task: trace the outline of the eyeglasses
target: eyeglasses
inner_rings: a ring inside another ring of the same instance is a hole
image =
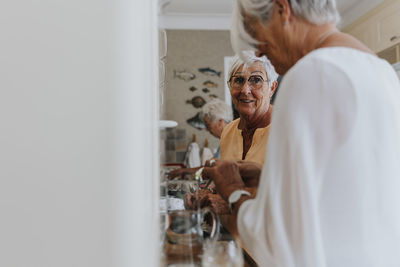
[[[228,84],[232,90],[241,90],[244,85],[246,82],[246,81],[245,77],[241,76],[232,76],[230,80],[229,79]],[[257,75],[251,75],[253,76],[249,76],[249,78],[247,80],[248,85],[253,89],[258,89],[262,88],[264,82],[267,82],[261,76]]]

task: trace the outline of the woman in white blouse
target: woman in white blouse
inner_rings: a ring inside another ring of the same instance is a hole
[[[347,267],[377,267],[400,266],[400,85],[396,74],[388,63],[378,58],[364,45],[352,37],[337,30],[338,14],[334,0],[317,1],[305,0],[238,0],[234,11],[232,30],[232,44],[237,53],[252,46],[259,55],[266,55],[280,74],[285,75],[276,100],[265,163],[261,175],[257,196],[249,195],[241,178],[241,166],[234,162],[218,161],[213,168],[205,168],[203,174],[214,179],[217,191],[232,205],[232,213],[236,216],[240,237],[248,250],[260,266]]]

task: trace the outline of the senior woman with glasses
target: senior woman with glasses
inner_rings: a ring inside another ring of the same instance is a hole
[[[377,57],[364,45],[352,37],[339,31],[335,26],[339,17],[334,0],[237,0],[233,17],[232,44],[236,52],[253,46],[259,55],[266,55],[280,74],[285,74],[275,103],[266,159],[261,175],[257,196],[250,196],[241,176],[240,166],[234,162],[218,161],[213,168],[205,168],[202,174],[213,179],[219,194],[230,203],[237,221],[240,238],[260,266],[345,267],[362,267],[400,266],[399,250],[400,246],[400,84],[392,67],[385,61]]]
[[[278,76],[270,62],[266,57],[256,57],[253,52],[245,52],[246,59],[246,63],[238,56],[235,57],[228,73],[229,77],[228,84],[233,102],[240,116],[241,117],[226,126],[222,132],[220,144],[221,150],[221,159],[228,160],[242,160],[255,162],[261,165],[264,163],[267,145],[272,112],[272,105],[270,105],[270,100],[277,86],[276,80]]]
[[[265,56],[261,57],[256,57],[253,51],[247,51],[242,53],[246,58],[246,63],[239,56],[235,56],[228,72],[229,81],[227,81],[232,99],[240,117],[230,123],[223,129],[220,140],[221,160],[233,160],[242,167],[242,172],[244,180],[247,186],[252,188],[252,192],[256,191],[259,180],[257,175],[247,175],[250,174],[259,173],[265,158],[271,121],[272,109],[270,101],[277,87],[277,81],[278,75],[268,59]],[[202,206],[210,206],[220,215],[229,214],[229,207],[227,203],[220,195],[202,191],[201,196],[201,200]],[[231,221],[230,218],[221,218],[226,227],[235,232],[230,225]],[[213,183],[210,187],[214,187]]]

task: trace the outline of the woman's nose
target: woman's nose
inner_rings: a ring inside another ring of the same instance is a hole
[[[245,82],[242,87],[241,89],[241,93],[244,94],[249,94],[251,93],[251,89],[248,82]]]

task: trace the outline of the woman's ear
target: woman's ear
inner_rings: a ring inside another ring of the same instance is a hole
[[[274,94],[276,90],[278,84],[277,81],[274,81],[271,87],[270,94],[269,98],[270,97],[271,99]]]
[[[274,0],[275,8],[277,8],[277,10],[281,17],[281,20],[284,26],[288,25],[289,19],[291,15],[291,9],[290,5],[289,0]]]
[[[218,126],[222,128],[223,128],[225,121],[223,119],[219,119],[218,122]]]
[[[279,14],[283,14],[283,6],[281,2],[276,0],[274,2],[276,6],[277,10],[279,13]]]

